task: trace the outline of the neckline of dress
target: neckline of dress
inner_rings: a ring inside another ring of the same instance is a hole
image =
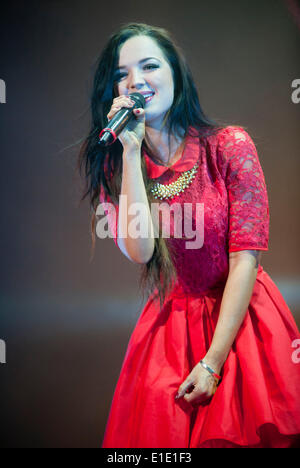
[[[172,163],[168,165],[159,163],[152,159],[152,160],[156,165],[161,166],[168,169],[175,165],[183,156],[184,151],[186,143],[187,137],[184,137],[184,138],[176,150],[173,157],[174,158],[177,153],[179,153],[179,157],[171,162]]]
[[[170,170],[177,172],[183,172],[192,169],[199,157],[199,140],[197,130],[195,134],[194,132],[195,128],[191,127],[189,132],[184,139],[183,147],[179,158],[169,166],[162,165],[154,161],[147,153],[145,149],[143,149],[143,153],[146,164],[148,177],[151,178],[157,178],[166,172]]]

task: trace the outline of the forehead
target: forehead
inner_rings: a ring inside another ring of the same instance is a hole
[[[160,59],[160,60],[164,60],[164,56],[162,51],[159,47],[157,43],[151,38],[146,36],[136,36],[127,40],[122,46],[120,50],[119,57],[119,67],[125,66],[129,66],[142,59],[149,56]]]

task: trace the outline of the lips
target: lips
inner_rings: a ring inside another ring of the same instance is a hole
[[[153,96],[154,98],[154,93],[151,95],[147,95],[147,98],[145,95],[145,99],[146,103],[147,103],[152,100]]]
[[[150,100],[152,100],[153,97],[155,93],[154,92],[150,92],[151,91],[147,92],[143,92],[141,93],[144,97],[147,104]]]
[[[154,92],[152,91],[148,91],[146,92],[140,92],[140,94],[142,94],[145,98],[149,96],[154,94]]]

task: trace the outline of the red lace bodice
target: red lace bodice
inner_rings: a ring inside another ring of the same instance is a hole
[[[181,172],[191,169],[198,160],[199,165],[195,179],[185,191],[172,199],[157,202],[171,205],[175,203],[192,205],[185,212],[185,219],[189,218],[193,231],[197,227],[196,222],[196,204],[203,204],[203,245],[196,248],[196,238],[174,238],[174,222],[171,216],[170,235],[166,240],[171,252],[177,274],[177,287],[185,293],[195,294],[205,292],[224,286],[228,275],[229,260],[228,256],[229,252],[244,250],[268,250],[269,230],[269,209],[267,191],[264,176],[254,143],[248,133],[240,127],[229,126],[212,136],[207,137],[204,143],[194,136],[187,137],[182,157],[170,168],[154,163],[147,154],[143,153],[146,162],[148,176],[163,184],[168,184],[177,179]],[[117,230],[117,216],[106,210],[110,230],[116,244]],[[100,202],[104,202],[103,194],[101,190]],[[187,231],[182,227],[183,236]],[[118,206],[115,213],[118,215]]]

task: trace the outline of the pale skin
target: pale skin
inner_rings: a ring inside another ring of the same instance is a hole
[[[114,98],[112,108],[107,116],[109,121],[120,108],[133,106],[128,95],[132,92],[140,92],[151,90],[155,92],[155,97],[146,105],[145,109],[134,109],[136,120],[125,128],[119,136],[126,154],[135,154],[135,150],[140,150],[143,139],[147,137],[157,157],[163,165],[172,165],[180,155],[180,148],[183,142],[183,135],[172,135],[170,153],[167,144],[167,130],[163,123],[164,118],[171,106],[174,98],[174,86],[172,70],[159,46],[149,37],[139,36],[131,38],[124,43],[120,50],[118,75],[115,90],[117,97]],[[212,341],[206,355],[199,357],[219,375],[246,314],[252,294],[261,257],[261,250],[242,250],[229,253],[229,272],[222,298],[219,317]],[[217,388],[215,379],[199,362],[180,386],[178,390],[179,398],[183,397],[189,404],[198,404],[212,397]],[[192,393],[185,393],[192,388]]]
[[[261,260],[261,251],[257,250],[243,250],[229,253],[229,272],[222,299],[218,321],[211,344],[205,356],[201,357],[205,363],[213,369],[219,375],[241,325],[245,317],[250,301],[256,279],[258,267]],[[190,405],[199,404],[212,397],[216,390],[216,379],[205,369],[198,363],[180,386],[178,390],[179,398],[183,397]],[[192,393],[185,393],[193,387]]]

